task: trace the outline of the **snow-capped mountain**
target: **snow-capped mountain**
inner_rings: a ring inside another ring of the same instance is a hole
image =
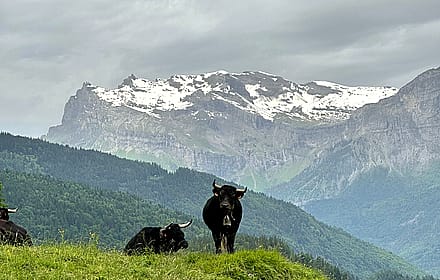
[[[193,106],[195,101],[191,97],[198,94],[209,95],[212,100],[219,100],[230,104],[240,109],[260,116],[271,121],[282,116],[294,119],[330,121],[336,121],[346,119],[350,116],[350,112],[370,103],[375,103],[382,99],[393,95],[397,92],[397,88],[387,87],[352,87],[324,81],[316,81],[304,85],[300,85],[277,76],[261,72],[246,72],[239,74],[230,73],[223,71],[218,71],[199,75],[175,75],[166,80],[157,79],[154,81],[138,78],[132,75],[125,79],[123,83],[116,89],[106,89],[102,87],[96,87],[88,84],[101,100],[108,102],[114,107],[123,106],[160,118],[160,111],[183,110]]]
[[[134,159],[158,162],[163,166],[171,169],[184,166],[218,175],[259,190],[287,181],[295,176],[309,164],[320,150],[340,137],[341,128],[339,124],[349,117],[352,112],[368,103],[373,103],[395,94],[397,89],[389,87],[351,87],[329,82],[317,81],[301,85],[278,76],[262,72],[230,73],[223,71],[196,75],[175,75],[166,80],[158,79],[151,81],[130,75],[115,89],[107,89],[87,83],[67,102],[61,126],[50,127],[46,139],[68,145],[99,150]]]

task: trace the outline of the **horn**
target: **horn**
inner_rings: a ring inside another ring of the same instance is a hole
[[[189,222],[181,224],[178,224],[180,228],[185,228],[191,225],[192,223],[192,218]]]
[[[220,189],[222,186],[216,184],[215,180],[214,179],[212,186],[213,184],[213,188],[216,189]]]
[[[245,189],[236,189],[237,192],[241,192],[245,193],[247,191],[247,187],[243,188]]]
[[[172,225],[174,223],[169,223],[171,224],[167,224],[167,225],[162,228],[165,229]]]
[[[8,213],[16,213],[17,212],[17,208],[8,208],[7,211],[8,209]]]

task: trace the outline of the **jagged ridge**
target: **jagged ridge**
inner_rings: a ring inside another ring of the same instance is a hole
[[[177,110],[184,110],[194,105],[193,95],[200,93],[208,95],[214,100],[220,100],[228,103],[242,110],[259,115],[268,120],[284,116],[308,120],[336,121],[346,119],[350,116],[350,112],[370,103],[375,103],[382,99],[393,95],[397,92],[397,88],[387,87],[351,87],[324,81],[317,81],[302,85],[286,80],[278,76],[261,72],[230,73],[223,71],[215,72],[197,75],[175,75],[166,80],[158,79],[151,81],[130,75],[117,89],[108,89],[87,84],[85,85],[98,95],[100,99],[110,103],[114,106],[124,106],[160,118],[160,111]]]

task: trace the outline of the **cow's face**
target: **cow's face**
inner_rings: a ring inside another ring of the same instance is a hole
[[[214,189],[213,191],[215,196],[217,196],[219,201],[219,205],[221,209],[228,210],[233,210],[236,197],[236,188],[231,186],[225,185],[218,189]]]
[[[179,250],[180,249],[186,249],[188,246],[188,244],[184,237],[184,232],[183,234],[182,228],[188,227],[192,222],[192,219],[190,222],[183,224],[176,224],[172,223],[160,230],[161,238],[165,239],[164,240],[163,245],[163,251],[170,252],[175,252]]]
[[[16,209],[0,208],[0,218],[1,220],[5,220],[8,221],[9,219],[9,213],[14,213],[18,210]]]
[[[227,212],[229,212],[233,210],[234,209],[235,201],[242,198],[244,194],[246,191],[246,189],[238,189],[232,186],[226,185],[221,186],[217,185],[214,180],[213,187],[213,192],[216,197],[218,197],[219,203],[219,207]]]

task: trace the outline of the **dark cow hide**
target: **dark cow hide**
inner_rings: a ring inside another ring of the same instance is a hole
[[[17,225],[11,221],[9,221],[9,213],[15,213],[17,209],[0,208],[0,244],[19,245],[26,245],[31,246],[32,242],[30,237],[27,232],[23,227]]]
[[[247,189],[238,189],[232,186],[226,185],[220,186],[216,184],[214,179],[213,186],[213,195],[206,203],[203,209],[203,219],[205,223],[211,231],[215,243],[216,253],[220,253],[225,250],[229,253],[233,253],[236,233],[238,230],[242,217],[242,207],[240,201]]]
[[[144,254],[148,249],[155,253],[171,252],[175,252],[180,249],[184,249],[188,247],[188,243],[184,238],[184,234],[181,229],[188,227],[192,222],[192,220],[187,223],[183,224],[178,224],[172,223],[162,228],[160,227],[145,227],[139,232],[129,241],[125,247],[124,252],[129,255],[135,255]]]

